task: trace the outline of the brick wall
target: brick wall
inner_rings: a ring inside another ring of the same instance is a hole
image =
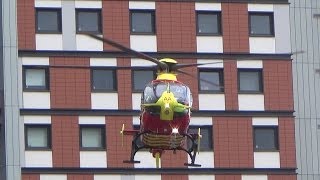
[[[24,180],[40,180],[40,175],[38,174],[22,174],[22,175],[21,179]]]
[[[178,175],[170,175],[162,174],[161,176],[161,180],[188,180],[188,175],[182,175],[184,174]]]
[[[241,175],[216,175],[215,178],[215,180],[241,180]]]
[[[127,1],[102,1],[102,13],[103,35],[105,38],[109,38],[121,44],[129,47],[130,45],[129,34],[130,36],[129,25],[129,2]],[[104,50],[117,50],[117,49],[107,44],[104,44]]]
[[[129,69],[119,69],[117,70],[118,96],[118,101],[119,109],[132,109],[132,79],[131,74],[132,76],[132,71]],[[120,66],[130,66],[131,64],[130,59],[128,58],[118,58],[117,61],[117,65]]]
[[[248,32],[249,34],[248,25],[248,7],[247,3],[222,3],[221,7],[222,9],[222,18],[223,40],[223,48],[225,53],[230,52],[237,52],[248,53],[249,51],[249,39]]]
[[[297,178],[297,176],[295,175],[268,175],[268,180],[296,180]]]
[[[163,155],[162,153],[161,160],[161,167],[164,168],[178,168],[176,167],[183,168],[187,168],[187,166],[183,166],[185,165],[183,164],[188,162],[188,160],[186,152],[182,151],[176,151],[176,154],[173,153],[173,151],[165,151]]]
[[[79,133],[78,116],[52,116],[52,151],[53,167],[80,167],[80,161],[79,140]]]
[[[33,50],[36,48],[35,41],[35,15],[34,0],[18,0],[17,3],[17,17],[18,37],[18,46],[19,50]]]
[[[67,180],[94,180],[94,175],[92,174],[68,174],[67,176]]]
[[[280,164],[281,168],[296,168],[296,161],[295,142],[295,129],[294,118],[292,117],[280,117],[279,120],[279,134],[280,154]]]
[[[274,61],[269,61],[265,60],[263,64],[264,93],[265,97],[265,110],[293,110],[293,99],[292,78],[292,66],[291,61],[278,60]]]
[[[225,109],[228,110],[238,110],[238,91],[237,72],[237,64],[235,60],[225,60],[224,63],[224,81],[225,101]]]
[[[196,36],[195,13],[195,6],[194,2],[164,2],[156,1],[156,21],[157,43],[158,51],[166,51],[189,52],[196,52]]]
[[[90,73],[90,69],[70,68],[54,68],[50,67],[50,80],[51,104],[51,108],[64,108],[87,109],[91,109],[91,94]],[[89,58],[81,57],[50,57],[50,65],[57,65],[61,66],[65,65],[72,66],[82,66],[89,67],[90,62]]]
[[[215,127],[214,132],[214,143],[215,167],[217,168],[221,167],[240,168],[253,168],[253,149],[252,126],[252,122],[251,118],[247,117],[215,117],[213,126]]]

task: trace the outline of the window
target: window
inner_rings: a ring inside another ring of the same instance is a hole
[[[189,132],[187,133],[191,133],[198,134],[198,130],[200,127],[202,138],[201,137],[200,147],[200,151],[208,151],[213,150],[213,139],[212,126],[208,126],[210,125],[206,126],[190,126],[189,128]],[[188,139],[188,148],[192,147],[191,146],[191,140]]]
[[[92,69],[91,73],[92,77],[92,90],[95,91],[113,91],[117,90],[116,79],[116,74],[115,70],[107,69],[103,69],[99,68],[101,69]]]
[[[23,71],[24,73],[24,89],[27,90],[48,90],[49,88],[49,87],[48,68],[42,67],[44,68],[32,67],[24,67]]]
[[[61,33],[61,9],[48,8],[42,9],[44,8],[37,8],[36,11],[36,32],[39,33]]]
[[[223,70],[221,69],[199,69],[199,90],[203,92],[222,92],[224,91],[223,86]]]
[[[143,136],[139,136],[136,142],[137,142],[138,147],[140,147],[144,145],[141,138]],[[140,125],[133,125],[133,130],[140,130]]]
[[[240,69],[239,68],[238,73],[239,92],[248,93],[260,93],[263,91],[262,82],[262,70],[258,69],[259,70],[253,69]]]
[[[103,125],[83,125],[81,126],[80,127],[80,145],[81,149],[82,149],[97,150],[95,149],[101,150],[105,149],[105,126]]]
[[[101,10],[99,9],[76,9],[76,27],[77,33],[95,33],[100,34],[102,33],[101,24]]]
[[[257,12],[251,12],[250,14],[249,12],[250,35],[255,36],[273,36],[274,34],[274,26],[273,13]]]
[[[278,137],[278,127],[276,126],[257,126],[255,127],[254,128],[254,149],[258,151],[266,151],[279,150]]]
[[[51,149],[51,130],[50,125],[25,125],[25,148],[28,149]]]
[[[200,35],[221,35],[221,13],[219,12],[201,11],[197,11],[197,34]]]
[[[132,71],[133,77],[133,91],[136,92],[142,92],[147,84],[151,81],[154,80],[155,75],[154,71],[150,70],[144,70],[140,69],[142,70],[134,70]]]
[[[155,34],[155,15],[154,11],[138,10],[132,10],[131,12],[130,10],[131,22],[131,33],[136,34]]]

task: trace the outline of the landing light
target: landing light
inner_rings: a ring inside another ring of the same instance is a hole
[[[172,134],[178,134],[178,128],[173,128],[172,130]]]

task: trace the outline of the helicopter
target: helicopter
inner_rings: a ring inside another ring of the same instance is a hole
[[[152,62],[156,64],[157,72],[157,77],[146,85],[142,93],[141,97],[140,130],[131,129],[126,131],[124,123],[121,128],[120,133],[122,137],[122,146],[123,144],[123,136],[127,135],[132,136],[131,150],[130,159],[122,161],[125,163],[139,163],[141,162],[134,159],[137,152],[143,149],[148,149],[156,161],[156,168],[160,168],[160,163],[161,155],[166,151],[173,151],[174,154],[177,151],[184,151],[189,155],[191,162],[183,164],[186,166],[200,167],[201,165],[195,163],[197,153],[200,153],[201,129],[199,128],[197,133],[188,133],[191,115],[192,101],[192,94],[189,87],[185,84],[177,79],[178,72],[191,76],[190,74],[180,70],[180,68],[210,64],[214,64],[216,63],[188,64],[179,64],[176,60],[169,58],[156,59],[146,54],[134,50],[124,46],[110,39],[100,37],[93,34],[88,34],[88,36],[113,46],[130,54]],[[209,81],[202,80],[210,84],[217,85]]]

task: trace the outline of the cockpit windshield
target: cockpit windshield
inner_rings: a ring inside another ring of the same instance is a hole
[[[154,103],[158,101],[164,91],[168,90],[174,94],[174,96],[179,103],[191,106],[192,104],[192,98],[191,93],[189,87],[181,83],[173,81],[171,82],[160,81],[156,82],[152,82],[146,85],[142,98],[142,103]]]

